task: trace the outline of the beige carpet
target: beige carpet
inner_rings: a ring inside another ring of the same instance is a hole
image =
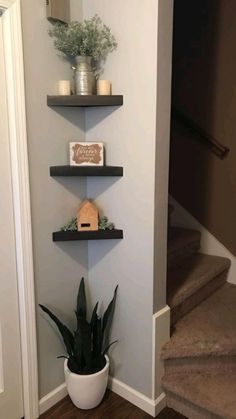
[[[192,311],[179,321],[176,326],[170,341],[163,347],[162,353],[164,359],[186,357],[200,357],[214,355],[236,355],[236,286],[231,284],[226,283],[225,285],[200,304]],[[236,387],[235,389],[235,398],[236,396]]]
[[[201,236],[199,232],[194,230],[182,229],[184,228],[171,227],[168,232],[168,267],[170,268],[180,264],[187,258],[198,251],[200,247],[200,240]]]
[[[173,324],[211,294],[218,288],[223,285],[226,280],[228,270],[230,266],[230,262],[228,259],[219,257],[200,254],[196,254],[186,260],[181,266],[170,269],[168,273],[167,288],[167,302],[172,310],[171,315],[171,323]]]
[[[163,388],[167,395],[167,405],[175,409],[190,419],[236,419],[236,286],[226,283],[230,263],[228,259],[214,256],[204,255],[197,253],[200,243],[200,234],[192,230],[180,229],[169,229],[168,254],[169,261],[167,295],[167,301],[171,309],[171,320],[173,327],[171,339],[162,349],[162,356],[165,366],[165,373],[163,379]]]
[[[164,387],[167,392],[173,393],[199,407],[206,409],[207,413],[212,413],[223,419],[236,419],[236,372],[225,375],[224,370],[221,374],[218,370],[216,373],[206,371],[201,373],[197,372],[189,374],[187,370],[183,370],[182,373],[165,375],[163,382]]]

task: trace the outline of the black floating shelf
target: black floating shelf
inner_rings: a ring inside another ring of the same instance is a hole
[[[50,167],[50,176],[56,176],[54,177],[61,176],[119,176],[119,177],[123,176],[123,167],[113,166],[72,166],[66,165],[64,166],[54,166]]]
[[[52,96],[48,95],[47,98],[47,106],[80,107],[87,107],[110,106],[123,106],[123,95],[106,95],[108,96],[103,95],[99,96],[95,95],[63,95]]]
[[[61,231],[53,232],[53,233],[52,237],[54,242],[57,241],[66,241],[87,240],[94,240],[115,239],[123,239],[123,230],[119,230],[115,229],[116,230],[109,230],[87,231]]]

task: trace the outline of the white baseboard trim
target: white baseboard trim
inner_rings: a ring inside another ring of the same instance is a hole
[[[161,393],[161,395],[155,400],[151,399],[115,378],[110,377],[108,387],[115,393],[127,400],[131,403],[143,410],[151,416],[155,417],[165,408],[166,404],[166,398],[165,393]]]
[[[109,381],[108,386],[113,392],[119,395],[152,416],[155,417],[165,408],[166,404],[166,400],[165,393],[163,393],[155,400],[150,399],[141,393],[137,391],[131,387],[116,379],[109,376]],[[67,396],[67,391],[65,382],[39,400],[39,411],[40,415],[48,410],[65,397]]]
[[[161,352],[162,348],[166,342],[170,340],[170,309],[167,305],[161,309],[153,315],[153,337],[152,360],[152,399],[154,400],[158,398],[162,393],[162,383],[161,381],[164,374],[164,363],[161,357]]]
[[[68,393],[67,392],[66,385],[67,384],[63,383],[52,391],[39,400],[39,411],[40,415],[47,411],[48,410],[65,397],[66,397]]]

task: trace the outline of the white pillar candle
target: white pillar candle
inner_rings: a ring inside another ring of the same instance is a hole
[[[71,82],[68,80],[59,80],[58,83],[58,95],[70,95],[71,93]]]
[[[111,95],[111,82],[107,80],[98,80],[97,83],[97,95]]]

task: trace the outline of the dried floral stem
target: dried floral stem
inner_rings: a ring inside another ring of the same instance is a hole
[[[111,33],[110,28],[105,25],[97,14],[92,18],[81,22],[75,21],[66,25],[59,23],[54,26],[49,32],[49,34],[54,40],[54,46],[70,60],[77,56],[91,56],[93,61],[93,67],[97,74],[101,73],[108,54],[116,49],[117,45],[115,38]]]

